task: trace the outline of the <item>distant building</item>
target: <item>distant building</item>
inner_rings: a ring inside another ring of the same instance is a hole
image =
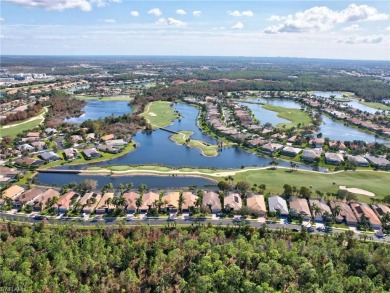
[[[353,156],[351,155],[347,157],[347,158],[350,163],[360,167],[367,167],[371,164],[365,158],[359,155]]]
[[[47,151],[49,152],[44,152],[40,154],[40,156],[44,161],[49,162],[59,160],[61,159],[57,154],[52,151]]]
[[[301,157],[303,161],[308,161],[310,162],[315,161],[321,157],[322,151],[318,149],[305,149],[304,151],[303,149],[302,157]]]
[[[286,146],[286,148],[285,146],[281,152],[282,155],[291,156],[289,157],[294,157],[298,155],[298,154],[303,150],[299,148],[295,148],[290,146]]]
[[[97,158],[101,157],[101,154],[94,148],[87,148],[89,149],[85,149],[84,148],[83,153],[86,159]]]
[[[325,153],[325,160],[327,164],[338,165],[342,164],[344,161],[343,155],[339,153]]]

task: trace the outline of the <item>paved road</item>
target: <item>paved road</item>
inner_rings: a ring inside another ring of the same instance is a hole
[[[236,222],[231,219],[192,219],[188,220],[182,219],[171,220],[150,218],[146,220],[134,219],[127,221],[121,219],[111,218],[102,218],[99,220],[95,219],[89,220],[83,220],[80,218],[63,218],[59,219],[53,218],[49,218],[47,223],[56,225],[71,224],[69,223],[82,226],[95,226],[99,225],[112,226],[118,225],[120,221],[127,226],[136,226],[148,224],[154,226],[164,226],[169,224],[183,225],[212,224],[210,225],[236,226],[247,223],[252,227],[260,228],[265,224],[263,223],[255,221]],[[42,221],[33,217],[27,217],[29,216],[0,213],[0,218],[5,220],[29,223],[38,223]],[[266,227],[273,230],[284,229],[300,231],[301,227],[300,225],[291,224],[267,223]],[[379,238],[372,234],[372,241],[384,243],[390,243],[390,236]],[[326,233],[315,230],[310,234],[319,234],[325,235]],[[332,233],[341,233],[345,230],[333,229]],[[360,239],[360,234],[354,233],[353,238]]]

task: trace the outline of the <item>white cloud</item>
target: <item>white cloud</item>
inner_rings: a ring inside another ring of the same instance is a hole
[[[166,18],[159,18],[156,22],[157,25],[164,25],[178,27],[182,27],[186,26],[186,23],[180,20],[179,20],[172,18],[164,19]]]
[[[353,24],[351,25],[346,27],[342,29],[343,31],[348,32],[358,31],[361,30],[359,25],[357,24]]]
[[[27,7],[40,8],[51,10],[56,10],[61,11],[67,9],[79,9],[85,11],[91,11],[94,4],[98,7],[103,7],[112,3],[121,3],[121,0],[6,0],[4,1]]]
[[[105,19],[104,22],[107,23],[115,23],[117,22],[113,19]]]
[[[130,14],[132,17],[138,17],[139,16],[139,12],[137,11],[131,11]]]
[[[186,25],[186,23],[180,20],[178,20],[173,18],[169,18],[167,19],[167,23],[170,27],[171,26],[181,27]]]
[[[332,10],[324,6],[316,6],[302,12],[298,12],[294,15],[290,15],[280,19],[284,21],[277,25],[271,26],[265,29],[264,33],[283,33],[294,32],[298,33],[305,32],[313,32],[331,30],[335,24],[362,21],[371,21],[386,20],[390,16],[378,12],[376,8],[365,5],[359,5],[351,4],[346,9],[338,11]],[[272,19],[276,20],[276,16]]]
[[[250,17],[254,15],[255,14],[251,11],[250,10],[242,11],[234,10],[236,11],[228,11],[227,13],[232,16],[241,17],[243,16]]]
[[[390,26],[388,26],[385,30],[390,32]]]
[[[193,16],[199,17],[199,15],[200,17],[202,12],[200,10],[196,10],[192,12]]]
[[[0,22],[4,22],[6,20],[2,17],[0,17]]]
[[[152,14],[156,16],[158,16],[162,15],[162,13],[160,9],[158,8],[154,8],[150,10],[149,9],[148,14]]]
[[[339,40],[338,39],[338,43],[355,44],[373,44],[380,43],[385,39],[381,36],[373,35],[365,36],[361,36],[353,35],[355,36],[350,36],[345,39]]]
[[[243,23],[239,22],[238,22],[232,26],[231,25],[231,29],[233,29],[240,30],[244,28],[244,27]]]
[[[177,11],[176,9],[176,14],[181,15],[186,15],[186,11],[182,9],[178,9]]]
[[[283,17],[277,16],[278,15],[273,15],[271,16],[265,20],[272,21],[279,21],[283,20]]]

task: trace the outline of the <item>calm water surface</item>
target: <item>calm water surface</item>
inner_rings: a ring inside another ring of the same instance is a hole
[[[85,113],[79,117],[73,117],[65,120],[65,122],[72,123],[81,123],[89,119],[96,120],[100,118],[104,118],[112,115],[115,116],[119,116],[130,112],[131,108],[126,101],[106,101],[92,100],[88,100],[86,106],[82,109]]]

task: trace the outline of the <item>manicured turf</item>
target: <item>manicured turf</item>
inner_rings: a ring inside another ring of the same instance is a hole
[[[303,111],[299,109],[286,108],[272,105],[268,104],[262,106],[262,108],[276,112],[278,112],[278,117],[286,119],[291,121],[291,123],[280,123],[276,126],[279,127],[283,127],[284,124],[287,128],[296,127],[299,123],[302,125],[307,125],[311,124],[311,119],[309,115]]]
[[[352,187],[359,188],[373,192],[376,198],[385,196],[390,193],[388,182],[390,182],[390,172],[361,171],[351,172],[344,172],[333,174],[325,174],[300,171],[289,172],[288,170],[284,169],[270,170],[265,170],[249,171],[241,173],[237,173],[234,177],[236,182],[243,180],[247,181],[252,184],[266,184],[267,190],[273,193],[281,193],[283,190],[283,185],[286,184],[294,185],[298,187],[304,186],[308,187],[312,186],[313,194],[317,190],[324,192],[336,192],[340,186],[344,185],[348,187]],[[363,195],[358,197],[369,202],[369,197]]]
[[[78,95],[74,95],[74,98],[78,99],[87,100],[91,100],[110,101],[131,101],[133,98],[123,95],[109,96],[99,97],[101,96],[96,96]]]
[[[365,102],[361,101],[360,103],[369,107],[371,107],[379,110],[383,110],[390,111],[390,106],[385,105],[385,104],[374,102]]]
[[[161,127],[165,127],[171,124],[175,119],[179,118],[179,116],[172,107],[172,103],[163,101],[154,101],[156,102],[149,103],[146,107],[145,112],[140,115],[146,118],[152,126],[153,130]]]
[[[209,145],[204,142],[200,140],[191,139],[187,144],[187,146],[194,148],[200,149],[203,155],[208,156],[214,156],[218,155],[218,146],[216,145]],[[188,139],[192,136],[193,132],[191,131],[180,131],[179,134],[175,134],[170,137],[170,139],[181,145],[185,144]]]
[[[0,130],[0,137],[8,136],[13,137],[23,132],[24,131],[31,130],[36,127],[40,125],[44,120],[44,118],[42,117],[38,117],[47,112],[47,108],[45,108],[35,117],[39,118],[32,117],[25,121],[27,122],[21,122],[15,123],[15,126],[9,125],[13,127],[9,127],[7,128],[1,127]],[[32,120],[33,121],[28,121],[28,120]]]

